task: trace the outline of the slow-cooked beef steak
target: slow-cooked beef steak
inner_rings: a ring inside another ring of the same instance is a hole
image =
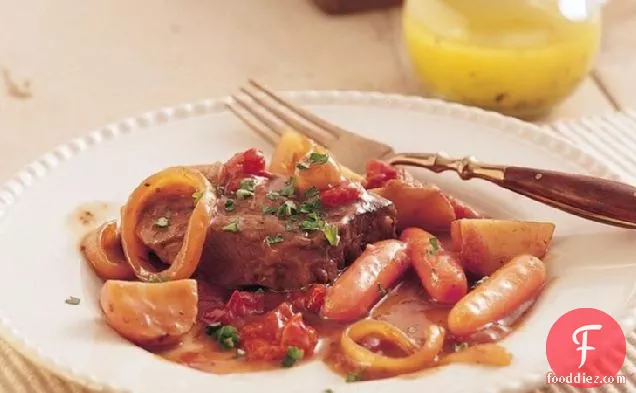
[[[335,225],[341,239],[336,246],[332,245],[321,230],[305,232],[298,228],[307,216],[300,214],[280,217],[277,213],[286,200],[272,197],[271,193],[287,187],[287,179],[275,175],[269,180],[264,180],[256,184],[254,195],[241,201],[233,197],[226,208],[227,197],[219,195],[218,215],[211,224],[199,268],[210,282],[231,288],[249,285],[258,285],[276,290],[295,289],[314,283],[328,283],[335,279],[341,269],[361,254],[367,244],[393,237],[395,232],[395,209],[389,200],[365,192],[360,200],[352,204],[322,210],[321,218],[326,225]],[[157,196],[146,207],[138,226],[137,235],[163,262],[170,263],[180,248],[188,218],[193,208],[192,196]],[[220,164],[197,168],[216,186]],[[291,206],[298,210],[303,198],[293,199]],[[166,217],[168,225],[158,226],[156,221],[161,217]]]

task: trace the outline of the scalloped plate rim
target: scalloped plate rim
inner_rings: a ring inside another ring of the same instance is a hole
[[[493,112],[430,98],[350,90],[304,90],[280,92],[285,96],[302,105],[313,105],[342,106],[351,105],[389,109],[393,108],[424,113],[450,116],[455,115],[496,128],[505,133],[515,131],[515,137],[530,136],[527,140],[539,149],[553,154],[564,148],[576,154],[575,164],[598,176],[623,180],[623,175],[611,169],[600,161],[557,133],[552,133],[539,126]],[[57,146],[22,168],[12,177],[0,185],[0,220],[25,191],[63,162],[68,161],[92,147],[137,130],[169,124],[188,119],[214,114],[228,112],[224,105],[231,98],[227,97],[210,98],[179,104],[145,112],[94,129],[78,137]],[[36,366],[40,366],[68,381],[90,389],[124,392],[133,392],[129,389],[115,386],[106,381],[99,381],[94,377],[77,371],[72,367],[61,364],[52,356],[43,353],[19,332],[15,330],[0,309],[0,334],[11,346]],[[501,393],[512,390],[525,391],[542,386],[546,370],[536,370],[505,384],[488,388],[484,393]],[[618,321],[627,335],[636,328],[636,306],[628,306]],[[545,148],[536,138],[549,139],[557,142]]]

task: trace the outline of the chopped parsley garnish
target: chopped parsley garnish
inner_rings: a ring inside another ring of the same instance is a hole
[[[388,291],[379,283],[378,282],[377,286],[379,293],[383,296],[387,295],[388,293]]]
[[[230,212],[234,211],[235,207],[235,201],[231,199],[226,200],[226,201],[224,206],[226,211]]]
[[[222,228],[223,231],[233,232],[235,233],[240,231],[238,222],[239,221],[235,220],[229,223]]]
[[[320,230],[324,227],[324,222],[320,219],[319,219],[315,213],[308,214],[308,218],[300,223],[300,229],[303,231],[307,232],[311,231]]]
[[[302,161],[300,162],[298,162],[296,166],[298,169],[303,170],[309,169],[310,166],[309,163]]]
[[[255,179],[247,178],[240,181],[239,188],[236,192],[237,197],[239,200],[243,200],[255,195],[254,194],[256,184]]]
[[[464,342],[461,343],[456,343],[454,349],[455,352],[459,352],[469,347],[468,343]]]
[[[154,223],[154,226],[161,228],[167,228],[169,225],[169,218],[165,216],[161,216],[156,219]]]
[[[338,246],[340,239],[337,226],[335,225],[327,225],[315,212],[307,214],[307,219],[301,222],[300,227],[301,230],[306,232],[318,230],[321,230],[329,244],[333,246]]]
[[[198,190],[192,194],[192,197],[195,203],[197,203],[202,197],[204,193],[204,191],[202,190]]]
[[[295,194],[295,182],[293,178],[294,177],[290,177],[286,183],[286,186],[279,190],[277,191],[278,195],[286,197],[293,197]]]
[[[298,210],[298,208],[294,201],[288,200],[287,199],[279,208],[277,214],[282,217],[288,217],[297,214]]]
[[[313,186],[312,187],[307,190],[306,190],[304,194],[305,198],[312,198],[318,195],[319,195],[319,191],[317,187]]]
[[[300,169],[302,171],[308,169],[313,165],[321,165],[329,161],[329,155],[327,154],[313,152],[308,154],[310,155],[305,159],[296,164],[296,168]]]
[[[206,328],[206,334],[211,337],[215,339],[220,345],[224,349],[230,349],[234,348],[238,345],[239,339],[238,331],[234,326],[230,325],[208,325]]]
[[[315,152],[311,152],[308,158],[308,161],[312,164],[323,164],[327,162],[329,158],[329,155]]]
[[[282,198],[282,197],[278,192],[274,191],[269,191],[266,195],[267,198],[271,200],[277,200]]]
[[[433,255],[438,251],[439,251],[440,247],[438,239],[434,237],[430,237],[432,238],[429,238],[430,248],[428,251],[428,254],[432,256]]]
[[[255,180],[250,178],[242,179],[239,185],[239,188],[242,189],[246,190],[251,191],[253,192],[255,189],[255,184],[256,186]]]
[[[65,298],[65,303],[69,305],[79,305],[81,301],[80,298],[75,297],[73,296],[69,296],[66,300]]]
[[[329,244],[335,247],[339,245],[340,241],[340,237],[338,229],[339,228],[335,225],[326,225],[322,230]]]
[[[322,231],[329,244],[333,246],[338,246],[340,242],[340,238],[337,226],[333,225],[327,225],[320,215],[322,208],[319,196],[319,191],[316,187],[312,187],[304,192],[305,201],[298,203],[292,200],[295,195],[295,187],[294,178],[290,177],[287,181],[285,187],[276,191],[270,191],[266,194],[269,200],[276,200],[285,199],[279,206],[261,206],[262,215],[275,215],[286,221],[285,226],[285,231],[294,231],[296,228],[304,232],[318,231]],[[282,242],[283,239],[281,234],[266,236],[265,242],[271,245]],[[311,162],[315,162],[319,163],[329,158],[328,156],[317,153],[315,153]],[[291,224],[299,221],[298,225]]]
[[[301,360],[304,356],[304,350],[294,346],[287,347],[287,352],[282,362],[282,367],[292,367],[297,361]]]
[[[351,372],[347,373],[346,378],[346,382],[354,382],[361,381],[362,379],[362,371],[358,371],[356,372]]]
[[[300,208],[300,212],[306,214],[314,213],[320,210],[321,208],[320,200],[318,199],[311,199],[301,203]]]
[[[276,235],[270,235],[265,238],[265,242],[270,245],[280,243],[284,241],[284,239],[282,235],[278,234]]]
[[[254,193],[255,192],[244,189],[238,189],[236,192],[237,197],[239,200],[243,200],[248,198],[255,195],[254,194]]]
[[[306,159],[298,163],[296,166],[298,169],[303,170],[309,169],[312,165],[321,165],[325,163],[329,160],[329,155],[327,154],[312,152]]]
[[[238,345],[239,337],[236,328],[229,326],[225,326],[218,330],[216,336],[217,336],[217,340],[222,347],[226,349],[230,349],[235,347]]]
[[[278,207],[272,206],[264,206],[262,209],[262,214],[265,215],[271,215],[276,214],[277,210],[278,212]]]
[[[288,200],[278,206],[264,206],[262,209],[262,214],[267,215],[277,215],[282,218],[286,217],[290,218],[298,213],[298,208],[295,202],[291,201],[292,200]]]

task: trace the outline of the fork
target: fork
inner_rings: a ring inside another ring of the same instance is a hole
[[[358,173],[364,173],[367,161],[374,159],[383,160],[390,164],[425,168],[437,173],[453,170],[462,180],[481,179],[542,203],[589,220],[623,228],[636,229],[636,188],[624,183],[596,177],[526,167],[497,165],[482,163],[472,157],[454,158],[442,153],[396,153],[391,146],[356,134],[329,122],[289,102],[258,82],[249,79],[247,85],[239,88],[240,94],[232,95],[226,106],[234,115],[252,130],[274,146],[284,131],[291,128],[325,147],[339,163]]]

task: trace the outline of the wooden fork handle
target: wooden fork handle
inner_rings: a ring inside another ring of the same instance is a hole
[[[636,188],[624,183],[595,177],[524,167],[506,166],[481,163],[471,157],[454,158],[438,153],[401,153],[387,160],[392,165],[400,165],[422,167],[438,173],[448,171],[456,172],[463,180],[475,178],[483,179],[542,203],[590,220],[624,228],[636,229]]]
[[[494,181],[503,187],[520,194],[546,204],[591,220],[627,228],[636,228],[636,188],[624,183],[595,177],[521,167],[504,167],[503,180]]]

